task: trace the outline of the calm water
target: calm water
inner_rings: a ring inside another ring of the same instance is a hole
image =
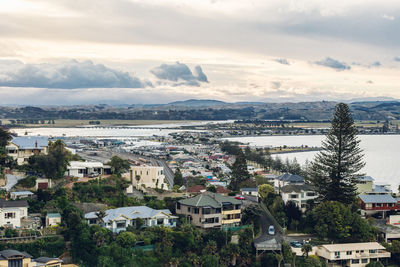
[[[373,177],[376,183],[383,184],[391,184],[393,190],[396,192],[400,181],[400,161],[400,135],[363,135],[359,136],[361,141],[360,146],[364,150],[366,166],[364,168],[362,172]],[[303,145],[314,146],[320,146],[322,141],[325,137],[321,135],[317,136],[277,136],[255,137],[247,137],[229,138],[229,140],[248,143],[252,146],[281,146],[285,145],[290,146],[299,146]],[[296,153],[280,154],[279,156],[284,160],[287,158],[291,159],[296,158],[299,163],[303,165],[306,160],[312,161],[317,152],[300,152]]]

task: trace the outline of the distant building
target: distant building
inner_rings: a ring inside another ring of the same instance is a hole
[[[209,192],[205,192],[192,198],[183,199],[178,201],[176,207],[176,213],[179,214],[185,215],[188,221],[197,226],[203,228],[219,228],[222,226],[235,226],[240,224],[241,220],[241,208],[242,202],[232,197],[222,196],[224,195]]]
[[[19,267],[33,267],[37,266],[35,262],[32,260],[32,256],[25,252],[20,252],[16,250],[8,249],[6,250],[0,251],[0,266]]]
[[[53,226],[53,225],[57,225],[61,224],[61,214],[59,213],[48,213],[46,216],[46,227]]]
[[[2,199],[0,199],[0,226],[4,226],[14,228],[20,228],[21,226],[21,219],[28,216],[28,204],[26,200],[7,201]]]
[[[355,243],[335,244],[331,244],[318,246],[316,251],[316,255],[325,259],[328,267],[339,266],[359,267],[364,266],[373,261],[377,261],[381,260],[385,258],[390,258],[391,254],[386,251],[385,247],[376,242],[367,242],[365,243]]]
[[[276,178],[274,184],[274,186],[277,190],[279,193],[279,189],[286,185],[295,184],[299,185],[304,184],[304,179],[302,176],[286,173],[284,173]]]
[[[34,155],[43,154],[48,154],[48,138],[41,136],[25,136],[21,137],[13,137],[12,139],[6,147],[9,156],[10,156],[16,161],[18,165],[22,165],[27,163],[29,158]]]
[[[385,218],[385,212],[389,211],[393,211],[400,210],[400,205],[397,200],[397,199],[393,197],[389,194],[382,194],[384,195],[376,194],[366,194],[362,195],[359,195],[361,210],[361,214],[364,215],[372,215],[377,213],[382,212],[382,214]]]
[[[168,185],[165,178],[164,171],[163,167],[153,166],[131,166],[129,173],[123,175],[124,178],[130,182],[132,187],[139,189],[144,188],[151,188],[168,189]],[[129,192],[129,187],[128,190]]]
[[[359,177],[356,182],[357,192],[359,194],[363,194],[367,192],[371,192],[373,189],[373,185],[374,179],[370,176],[362,176],[364,177]]]
[[[254,187],[256,188],[242,188],[240,189],[241,195],[245,195],[243,196],[249,195],[257,197],[259,196],[258,192],[258,188]]]
[[[84,177],[92,175],[96,176],[100,175],[104,173],[104,167],[103,163],[99,162],[94,162],[84,161],[86,162],[78,161],[71,161],[68,166],[65,174],[66,176],[77,177],[81,178]]]
[[[289,184],[291,185],[286,185],[281,188],[280,189],[281,194],[283,202],[286,204],[290,201],[295,202],[296,206],[300,208],[302,212],[306,211],[307,204],[306,206],[308,200],[316,199],[319,195],[315,192],[315,188],[309,185],[303,184]]]
[[[110,230],[115,233],[117,233],[121,231],[125,231],[128,226],[136,226],[137,218],[143,220],[143,227],[155,226],[176,227],[176,222],[178,217],[172,215],[168,209],[158,210],[153,209],[145,206],[132,206],[130,207],[126,207],[111,209],[105,211],[106,215],[100,225]],[[88,224],[99,224],[99,221],[95,211],[85,214],[85,218]]]
[[[29,191],[15,191],[10,193],[10,198],[14,200],[18,199],[29,198],[30,198],[35,194]]]

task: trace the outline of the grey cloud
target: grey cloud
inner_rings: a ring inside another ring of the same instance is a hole
[[[365,83],[371,84],[375,84],[374,83],[372,80],[369,80]]]
[[[271,84],[272,88],[275,89],[279,89],[281,86],[281,82],[277,81],[272,81]]]
[[[283,58],[278,58],[276,59],[275,60],[275,61],[281,64],[288,65],[290,65],[289,61],[287,59]]]
[[[351,68],[349,65],[343,62],[341,62],[335,59],[328,57],[324,59],[319,61],[316,61],[315,64],[331,68],[338,70],[350,70]]]
[[[380,67],[383,65],[378,61],[375,62],[369,65],[369,67]]]
[[[194,70],[194,75],[187,65],[179,62],[172,64],[163,64],[149,71],[159,79],[168,81],[173,82],[172,86],[179,86],[183,85],[194,86],[200,86],[200,82],[209,82],[207,77],[200,66],[196,66]]]
[[[400,57],[396,57],[398,56],[394,57],[394,61],[400,62]]]
[[[124,72],[107,67],[102,64],[96,64],[91,61],[85,61],[81,62],[72,60],[71,61],[54,64],[28,64],[20,63],[13,66],[12,70],[5,70],[4,66],[0,66],[0,86],[9,87],[29,87],[40,88],[63,89],[92,88],[143,88],[147,86],[151,86],[150,82],[142,80],[129,74],[128,72]]]

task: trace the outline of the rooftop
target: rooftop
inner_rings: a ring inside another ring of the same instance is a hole
[[[10,141],[19,147],[19,149],[30,149],[46,147],[48,146],[48,137],[40,136],[24,136],[20,137],[12,137],[14,138]]]
[[[368,182],[369,181],[373,182],[375,180],[370,176],[361,176],[363,177],[359,177],[358,180],[361,181]]]
[[[28,207],[28,202],[25,200],[8,201],[3,199],[0,199],[0,208],[17,207]]]
[[[86,162],[78,161],[71,161],[68,167],[70,169],[88,168],[100,168],[104,167],[103,163],[99,162],[92,162],[84,161]]]
[[[365,203],[397,203],[397,200],[390,195],[389,194],[386,194],[382,195],[359,195],[360,199]]]
[[[146,206],[132,206],[130,207],[125,207],[113,209],[110,209],[105,211],[106,215],[103,219],[104,222],[112,221],[116,219],[121,216],[123,216],[129,219],[135,219],[140,218],[144,219],[147,218],[151,218],[155,216],[160,213],[163,213],[174,218],[175,218],[168,209],[158,210],[153,209]],[[96,212],[92,212],[85,214],[85,219],[97,219],[97,217]]]
[[[258,189],[256,188],[241,188],[240,191],[253,192],[258,192]]]
[[[305,184],[303,185],[290,184],[290,185],[283,186],[280,190],[285,193],[298,192],[298,193],[304,191],[315,191],[315,188],[313,186]]]
[[[304,182],[304,178],[301,176],[295,174],[285,173],[277,177],[278,180],[283,181],[298,183]]]
[[[215,208],[220,208],[222,205],[222,203],[241,204],[243,203],[239,200],[235,199],[234,197],[224,196],[223,195],[209,192],[204,193],[196,196],[192,198],[184,199],[179,201],[179,203],[185,205],[189,206],[202,207],[209,206]]]
[[[365,242],[363,243],[352,243],[336,244],[332,244],[324,245],[320,246],[323,247],[329,251],[331,252],[338,251],[344,251],[361,250],[384,249],[386,248],[376,242]]]

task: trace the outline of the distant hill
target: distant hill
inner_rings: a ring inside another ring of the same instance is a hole
[[[190,100],[181,101],[177,101],[169,103],[166,105],[175,106],[211,106],[224,105],[228,103],[222,101],[216,100],[210,100],[192,99],[188,99]]]

